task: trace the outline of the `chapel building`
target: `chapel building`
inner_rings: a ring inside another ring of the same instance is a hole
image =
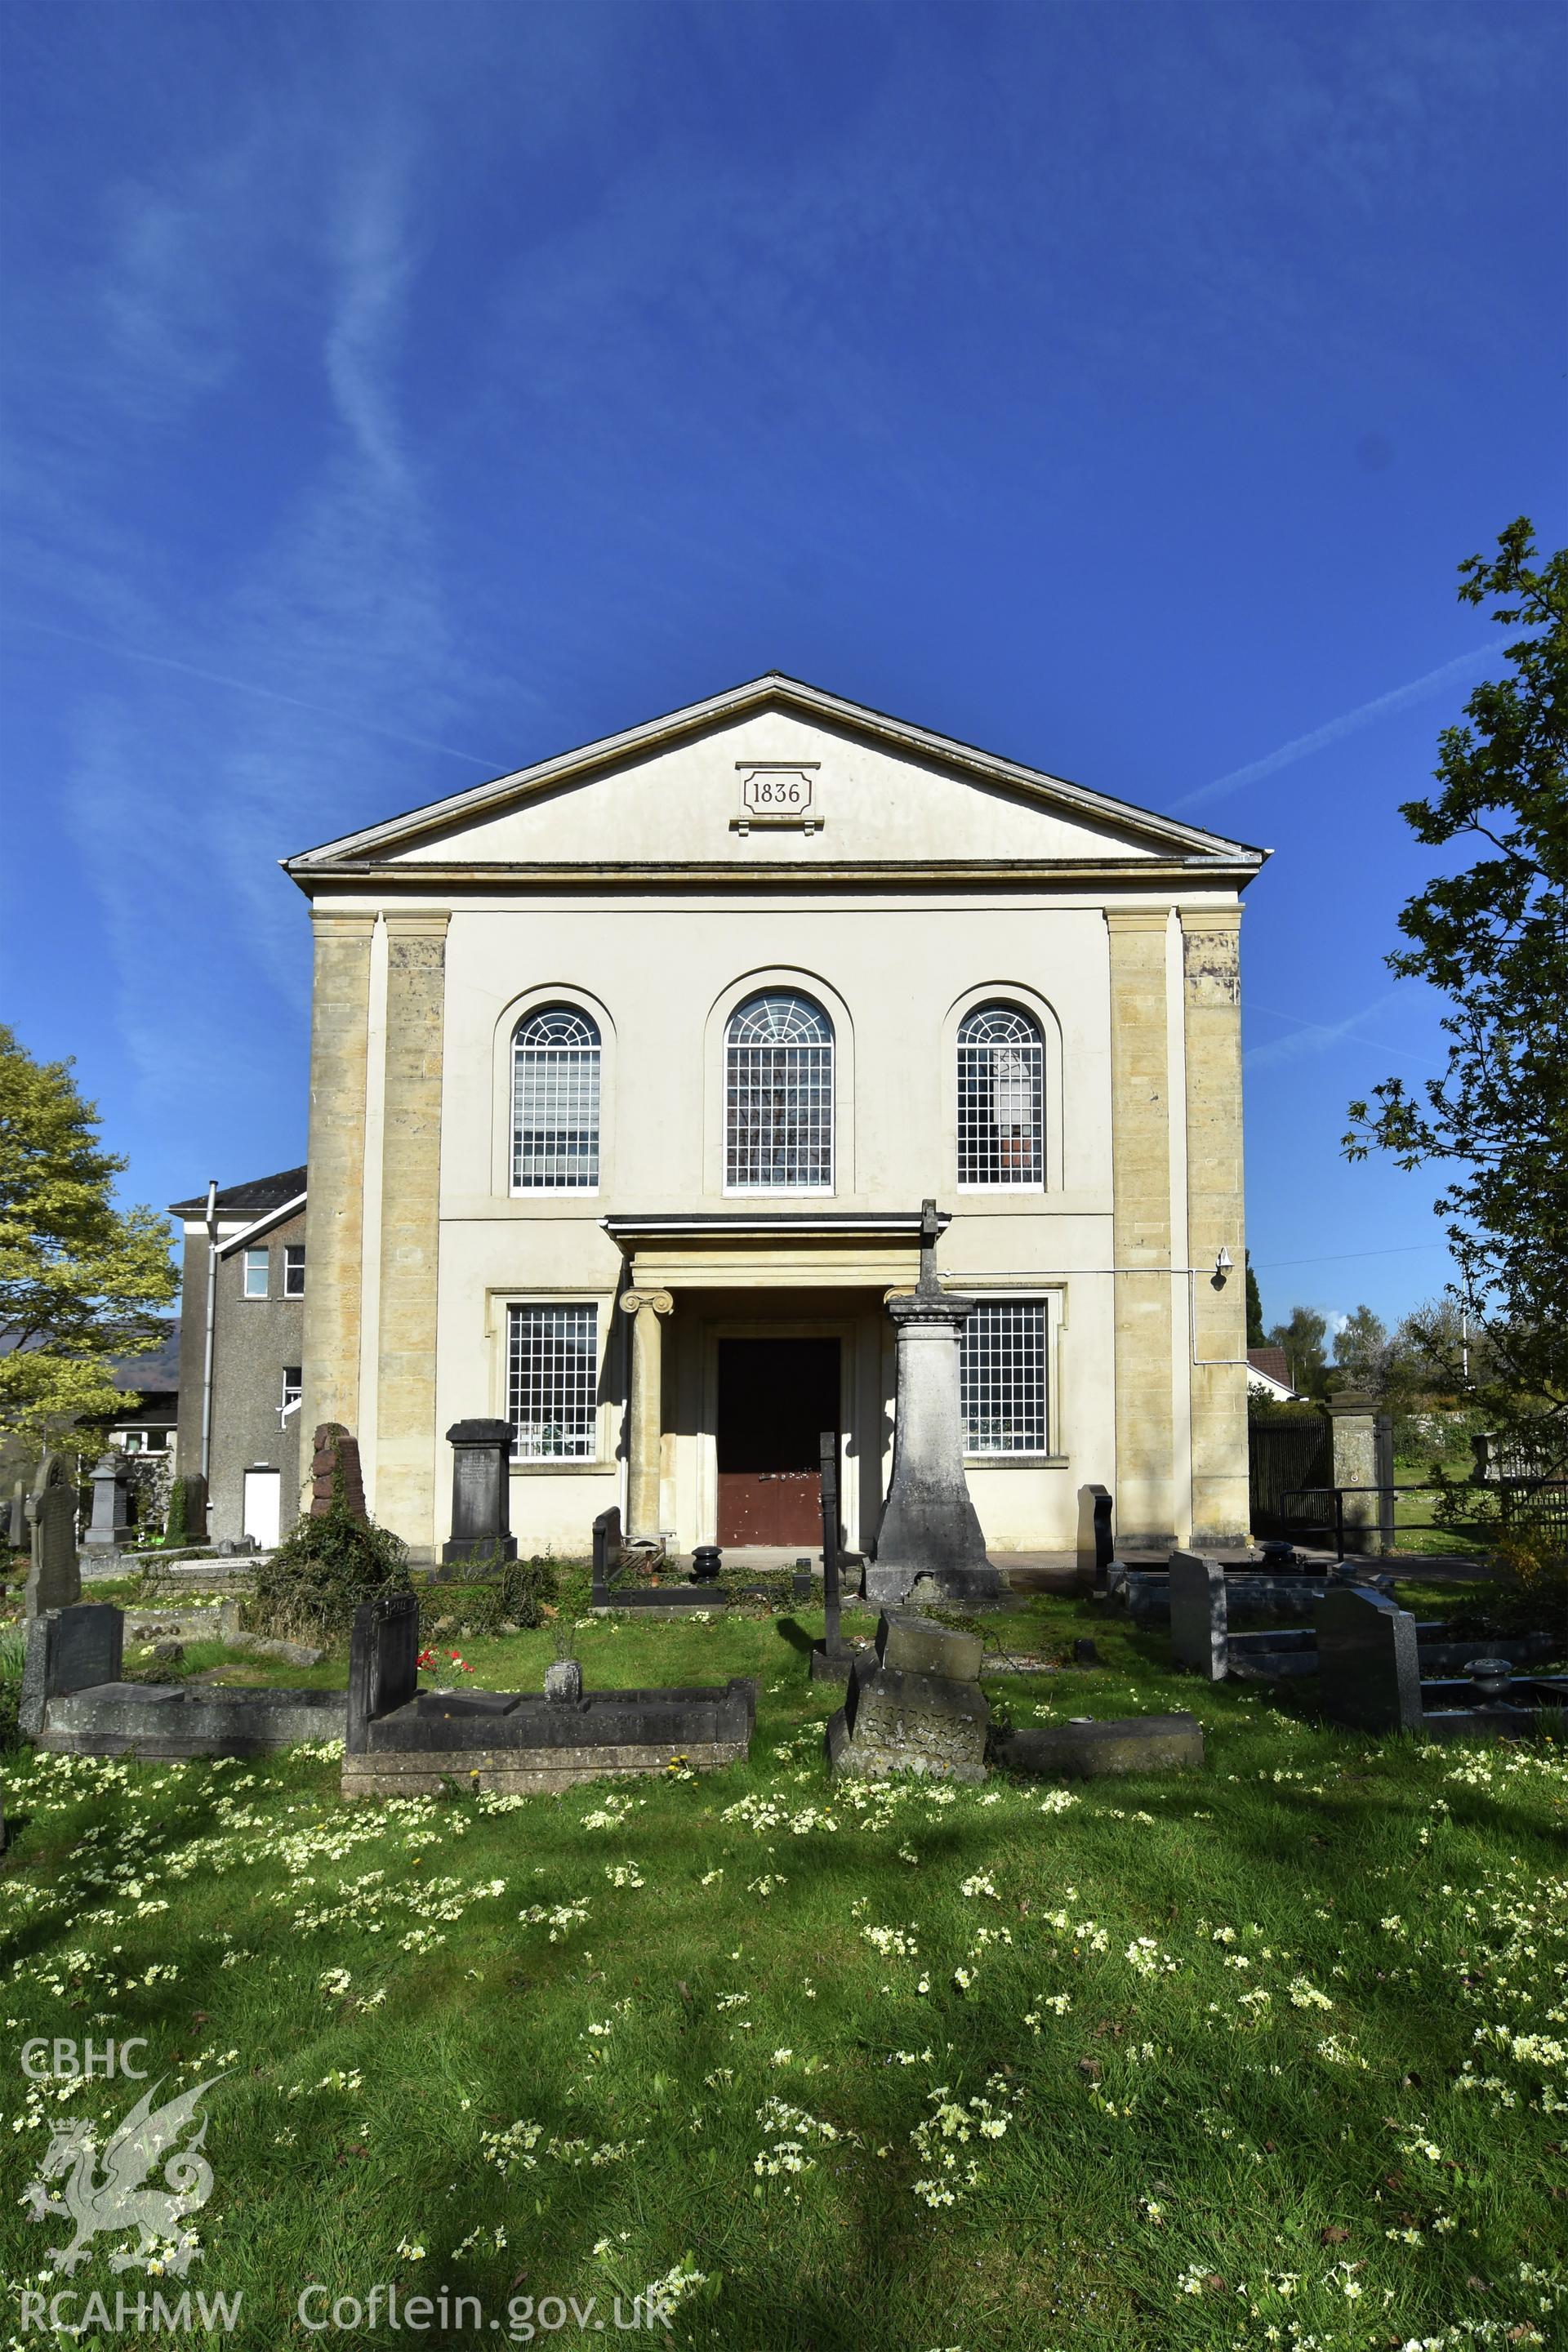
[[[874,1542],[893,1443],[894,1333],[886,1301],[917,1281],[921,1201],[940,1203],[942,1280],[975,1302],[962,1341],[967,1483],[992,1556],[1071,1548],[1085,1482],[1111,1489],[1121,1545],[1245,1541],[1248,1516],[1238,950],[1241,892],[1267,855],[774,675],[298,856],[286,867],[310,901],[314,940],[303,1423],[342,1422],[358,1436],[369,1508],[428,1560],[450,1532],[450,1425],[487,1416],[511,1421],[510,1518],[521,1549],[582,1556],[595,1515],[618,1503],[633,1535],[806,1551],[819,1544],[818,1433],[837,1432],[845,1540]]]

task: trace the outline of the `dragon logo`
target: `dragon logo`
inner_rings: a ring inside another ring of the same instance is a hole
[[[213,2170],[200,2153],[209,2122],[205,2114],[186,2145],[176,2145],[195,2117],[200,2098],[222,2076],[214,2076],[154,2109],[152,2103],[160,2083],[153,2084],[103,2147],[100,2173],[94,2128],[84,2119],[73,2119],[56,2129],[37,2178],[27,2189],[34,2221],[58,2213],[72,2221],[75,2234],[68,2244],[47,2250],[56,2271],[72,2274],[92,2252],[92,2239],[106,2233],[136,2231],[140,2242],[110,2254],[110,2269],[148,2268],[155,2259],[162,2270],[182,2275],[201,2250],[192,2242],[182,2242],[184,2217],[204,2206],[213,2189]],[[149,2174],[167,2154],[162,2171],[165,2189],[143,2186]],[[47,2184],[66,2175],[63,2196],[51,2197]]]

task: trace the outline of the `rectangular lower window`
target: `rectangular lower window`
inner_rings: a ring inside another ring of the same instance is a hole
[[[1047,1450],[1047,1307],[1044,1299],[984,1303],[974,1307],[964,1328],[960,1372],[966,1453],[973,1455],[1044,1454]]]
[[[247,1298],[267,1298],[269,1294],[269,1253],[267,1247],[247,1248],[244,1253],[243,1270],[243,1296]]]
[[[302,1399],[302,1367],[286,1365],[282,1371],[281,1410],[285,1412],[300,1403]]]
[[[508,1412],[514,1425],[513,1458],[522,1460],[589,1460],[596,1456],[597,1357],[597,1310],[595,1305],[513,1305],[509,1317]]]
[[[305,1291],[306,1247],[301,1244],[286,1245],[284,1255],[284,1295],[288,1297],[303,1297]]]

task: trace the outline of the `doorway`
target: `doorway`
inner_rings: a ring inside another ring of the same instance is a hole
[[[820,1435],[839,1426],[840,1342],[836,1339],[725,1339],[718,1342],[717,1460],[717,1538],[721,1545],[817,1546],[821,1540]]]
[[[279,1538],[281,1473],[274,1467],[248,1467],[243,1473],[243,1535],[254,1538],[264,1550],[275,1548]]]

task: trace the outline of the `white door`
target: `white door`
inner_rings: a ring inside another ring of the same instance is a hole
[[[278,1544],[280,1523],[280,1470],[270,1468],[246,1469],[243,1488],[243,1534],[254,1538],[262,1548],[269,1550]]]

